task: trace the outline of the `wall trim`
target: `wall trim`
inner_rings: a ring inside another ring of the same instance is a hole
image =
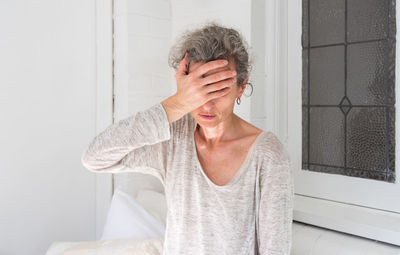
[[[400,245],[400,227],[398,223],[400,220],[400,215],[396,213],[358,206],[317,198],[304,196],[299,194],[295,195],[294,218],[297,221],[325,228],[358,236],[391,244]]]
[[[113,0],[95,0],[95,22],[96,26],[95,30],[96,36],[96,64],[96,132],[97,134],[102,131],[108,126],[113,123],[113,45],[112,41],[113,35],[113,27],[112,29],[113,17],[112,11],[113,4]],[[96,190],[95,213],[96,228],[95,232],[96,240],[100,239],[103,231],[111,201],[112,195],[112,173],[101,173],[96,174]]]

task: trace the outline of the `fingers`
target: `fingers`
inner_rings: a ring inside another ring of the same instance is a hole
[[[214,60],[204,64],[197,68],[194,72],[194,76],[199,77],[201,77],[209,71],[217,68],[226,66],[228,64],[227,60]]]
[[[229,80],[225,80],[215,83],[205,86],[204,87],[207,93],[210,94],[210,93],[212,94],[217,92],[221,90],[228,91],[230,90],[236,81],[234,80],[236,79],[227,79]]]
[[[236,71],[228,70],[226,71],[221,71],[219,72],[205,77],[200,80],[200,84],[203,85],[215,83],[219,81],[235,77],[236,75]]]
[[[224,96],[228,94],[232,88],[233,87],[225,87],[225,88],[211,92],[207,94],[207,101],[218,98]]]

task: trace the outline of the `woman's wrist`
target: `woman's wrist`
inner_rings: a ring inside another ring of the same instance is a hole
[[[174,94],[161,102],[161,104],[163,107],[167,115],[169,123],[171,123],[183,117],[187,112],[182,105],[180,105],[176,97],[176,94]]]

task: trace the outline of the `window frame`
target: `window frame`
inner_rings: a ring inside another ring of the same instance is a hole
[[[301,170],[302,156],[302,97],[301,89],[302,83],[302,46],[301,42],[302,26],[302,1],[275,0],[267,2],[266,15],[266,25],[271,28],[267,32],[266,52],[277,52],[266,56],[274,59],[267,62],[267,70],[274,75],[273,84],[276,101],[266,107],[274,107],[270,105],[275,104],[273,119],[276,123],[274,129],[282,141],[287,147],[290,154],[295,182],[294,220],[321,227],[393,244],[400,245],[400,203],[395,203],[396,198],[400,197],[400,177],[396,178],[396,183],[387,183],[367,179]],[[395,90],[399,91],[399,85],[398,43],[396,43],[396,59]],[[400,133],[398,129],[399,111],[396,111],[396,140]],[[396,14],[399,13],[399,6],[396,2]],[[385,193],[385,197],[377,196],[378,193]],[[399,25],[398,17],[396,23],[396,30]],[[395,165],[399,165],[397,155]],[[396,42],[398,39],[398,33],[396,33]],[[399,146],[396,146],[396,156],[397,152]],[[318,185],[314,183],[321,183],[324,185]]]

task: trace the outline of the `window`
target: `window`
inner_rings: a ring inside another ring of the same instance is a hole
[[[399,98],[394,96],[400,85],[399,75],[395,69],[399,57],[395,55],[397,36],[395,20],[396,5],[394,0],[317,0],[285,1],[275,0],[273,8],[269,8],[267,24],[276,24],[269,34],[271,40],[278,42],[277,46],[270,44],[270,51],[276,53],[276,60],[267,66],[267,70],[274,68],[274,73],[280,74],[279,83],[274,83],[275,95],[280,95],[279,101],[274,103],[279,106],[274,114],[278,120],[281,137],[285,138],[292,161],[295,186],[294,220],[317,226],[393,244],[400,245],[400,232],[397,224],[392,224],[387,222],[400,222],[400,179],[395,177],[395,139],[400,137],[399,125],[395,125],[395,105],[399,105]]]
[[[396,41],[395,0],[303,0],[302,13],[302,71],[302,169],[319,172],[371,179],[393,183],[395,182],[395,47]]]

